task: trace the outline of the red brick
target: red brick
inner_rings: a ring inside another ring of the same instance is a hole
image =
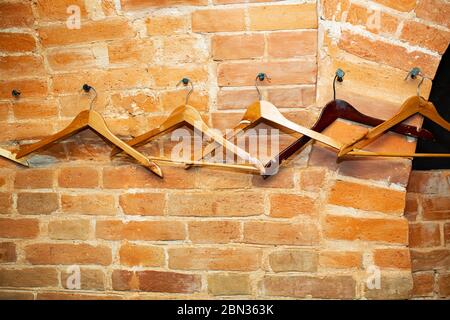
[[[28,80],[14,80],[0,81],[1,86],[0,87],[0,98],[5,99],[10,99],[12,90],[17,89],[15,90],[20,90],[22,96],[29,98],[38,98],[42,97],[43,98],[47,97],[48,93],[48,88],[47,81],[34,79]]]
[[[261,261],[261,252],[259,249],[245,248],[202,248],[201,247],[189,248],[184,247],[182,248],[174,248],[168,250],[169,258],[169,268],[173,269],[188,270],[214,270],[237,271],[250,271],[259,269]]]
[[[408,224],[406,220],[400,219],[380,219],[358,218],[339,216],[332,216],[330,215],[326,217],[324,230],[326,238],[330,239],[371,241],[405,244],[408,244]]]
[[[13,108],[14,117],[18,120],[38,119],[47,118],[45,119],[56,118],[58,115],[58,106],[56,100],[40,100],[38,101],[17,102],[13,104]]]
[[[450,5],[447,1],[443,0],[420,0],[415,11],[418,18],[419,18],[434,22],[443,26],[450,28],[450,22],[448,18],[450,14]]]
[[[304,29],[313,29],[317,28],[318,22],[316,8],[316,4],[309,3],[307,4],[285,5],[278,5],[256,6],[249,7],[250,25],[250,30],[281,30]]]
[[[220,9],[212,9],[208,10],[202,10],[194,11],[192,15],[192,32],[224,32],[241,31],[245,30],[245,18],[243,9],[228,9],[224,10]]]
[[[405,193],[400,191],[393,190],[363,185],[351,182],[341,181],[337,181],[331,190],[328,203],[345,207],[350,207],[367,211],[377,211],[395,215],[403,215],[405,203]],[[389,198],[389,202],[385,200]]]
[[[450,261],[450,250],[444,249],[436,249],[438,250],[426,251],[411,250],[411,254],[412,270],[415,271],[424,271],[444,269],[448,268]]]
[[[374,262],[378,267],[385,268],[404,269],[411,270],[411,262],[409,250],[408,248],[404,249],[374,249]]]
[[[278,250],[270,253],[269,258],[269,264],[272,271],[277,272],[316,272],[318,267],[318,256],[317,252],[301,250],[288,249],[284,250]]]
[[[55,193],[19,193],[17,196],[17,210],[20,214],[31,215],[50,214],[58,210],[59,206],[58,195]]]
[[[447,48],[449,44],[450,40],[450,32],[439,29],[432,27],[426,25],[415,21],[406,21],[403,28],[400,38],[414,45],[418,45],[430,49],[439,53],[439,54],[443,54]]]
[[[14,187],[17,189],[47,189],[53,187],[53,181],[54,171],[50,169],[28,169],[26,170],[21,170],[16,172],[14,183]]]
[[[423,198],[422,207],[422,212],[424,220],[443,220],[450,219],[450,196],[429,196]]]
[[[58,287],[58,275],[57,270],[53,268],[29,267],[30,268],[12,269],[0,269],[0,286],[3,287]]]
[[[262,57],[264,54],[265,45],[264,36],[261,34],[247,34],[243,35],[215,35],[212,39],[212,54],[214,60],[219,60],[246,59]]]
[[[0,195],[0,214],[7,214],[11,213],[13,208],[12,209],[13,203],[12,194],[8,193],[1,192]]]
[[[439,274],[438,282],[439,290],[439,296],[443,298],[448,298],[450,295],[450,274],[446,273],[448,274]]]
[[[235,242],[239,241],[240,237],[240,223],[233,221],[194,221],[188,223],[188,227],[189,239],[194,243],[228,243]]]
[[[268,35],[268,53],[271,57],[278,58],[289,58],[302,56],[309,55],[316,55],[317,51],[317,31],[284,32],[272,33]]]
[[[115,220],[107,220],[105,221],[97,221],[96,226],[96,237],[101,239],[112,240],[119,240],[123,239],[132,240],[167,241],[176,240],[184,240],[186,237],[184,224],[180,222],[168,221],[131,221],[127,223]]]
[[[326,181],[326,177],[327,173],[325,169],[319,168],[309,167],[300,171],[300,188],[302,191],[319,192],[323,187]]]
[[[32,35],[24,33],[12,33],[0,32],[0,51],[7,52],[30,52],[36,50],[36,41]]]
[[[180,16],[159,16],[151,17],[146,20],[147,32],[150,35],[169,35],[181,33],[187,33],[188,27],[188,18],[185,14]]]
[[[325,251],[320,253],[319,262],[320,266],[326,268],[344,269],[355,268],[361,268],[362,262],[362,255],[360,252],[346,251]]]
[[[67,168],[63,168],[59,171],[58,178],[58,185],[63,188],[93,188],[98,187],[99,183],[99,175],[98,171],[94,168],[86,167],[69,167]]]
[[[39,232],[39,223],[37,219],[0,219],[0,238],[16,238],[31,239],[37,237]]]
[[[434,273],[432,272],[428,272],[426,273],[413,273],[413,284],[414,282],[413,291],[413,296],[416,297],[422,297],[431,296],[433,295],[434,287]]]
[[[186,6],[203,6],[208,4],[208,0],[121,0],[121,6],[123,10],[128,11],[141,10],[159,7]]]
[[[277,62],[268,62],[264,63],[258,62],[224,62],[219,64],[218,69],[218,82],[219,86],[254,86],[254,83],[256,75],[261,72],[266,72],[271,78],[271,84],[275,85],[290,84],[312,84],[316,82],[317,66],[314,58],[305,58],[297,61]]]
[[[31,7],[31,2],[27,3],[17,2],[2,2],[0,5],[0,15],[2,18],[0,22],[0,28],[26,27],[30,27],[34,24],[34,20],[33,13]]]
[[[80,290],[94,290],[105,291],[105,274],[103,270],[94,269],[80,268]],[[72,272],[62,271],[60,276],[61,280],[61,284],[64,288],[68,289],[67,279],[74,273]]]
[[[127,63],[135,65],[139,63],[143,64],[147,64],[152,61],[156,53],[156,48],[151,40],[131,40],[127,39],[127,40],[116,41],[109,44],[108,49],[109,62],[112,64],[125,64]]]
[[[76,71],[84,69],[90,69],[95,67],[99,64],[91,48],[54,48],[56,49],[47,50],[47,60],[51,69],[54,71]]]
[[[165,262],[165,258],[164,249],[158,247],[152,246],[135,245],[129,244],[125,244],[120,247],[119,253],[121,266],[122,265],[133,267],[135,266],[156,267],[160,267],[164,266]]]
[[[305,298],[309,297],[318,298],[350,299],[355,297],[356,291],[356,281],[350,276],[335,276],[331,275],[323,277],[311,276],[290,276],[268,276],[264,277],[262,285],[263,287],[263,293],[267,296],[286,297]]]
[[[450,243],[450,223],[446,223],[444,226],[444,233],[445,243],[446,245]]]
[[[63,212],[68,213],[72,213],[92,215],[117,215],[117,209],[115,203],[114,196],[107,194],[98,194],[93,193],[89,194],[83,194],[77,195],[61,194],[61,208]]]
[[[262,177],[258,175],[254,175],[252,180],[252,184],[254,187],[265,188],[280,188],[287,189],[294,188],[295,185],[294,180],[295,175],[292,169],[285,168],[279,171],[275,176],[272,176],[266,180]]]
[[[201,170],[203,174],[202,174],[201,178],[197,179],[197,187],[203,189],[211,190],[234,189],[247,189],[251,187],[251,181],[250,183],[251,174],[245,174],[244,172],[236,171],[236,172],[220,170],[221,169],[209,169],[205,167]]]
[[[217,103],[220,110],[225,109],[245,109],[258,99],[257,91],[253,89],[231,90],[227,90],[227,88],[222,88],[218,94],[218,99]]]
[[[87,17],[87,13],[84,2],[83,0],[54,0],[50,2],[46,0],[37,0],[35,5],[37,12],[39,16],[39,20],[44,21],[66,21],[69,17],[71,15],[68,11],[69,6],[73,5],[77,6],[80,10],[81,18],[83,19]]]
[[[48,234],[50,239],[61,240],[86,240],[89,238],[90,230],[90,220],[80,220],[60,220],[50,221],[48,224]]]
[[[138,193],[134,194],[122,194],[120,197],[120,204],[125,214],[132,215],[144,215],[157,216],[164,215],[165,201],[165,194],[161,193]]]
[[[2,263],[15,262],[17,257],[16,254],[16,245],[12,242],[0,242],[0,263]]]
[[[311,223],[292,223],[270,222],[244,222],[244,242],[249,243],[260,244],[283,245],[316,245],[319,241],[319,234],[317,226]]]
[[[409,225],[409,243],[410,247],[414,247],[418,248],[423,247],[430,247],[439,246],[441,241],[440,240],[440,228],[439,224],[431,223],[416,223]]]
[[[0,299],[3,300],[34,300],[34,295],[32,292],[14,291],[0,291]]]
[[[28,245],[24,249],[26,257],[26,260],[32,264],[46,265],[53,264],[71,265],[74,264],[94,264],[108,266],[112,261],[111,248],[102,245],[94,246],[87,244],[58,244],[41,243]]]
[[[103,300],[121,300],[122,298],[121,296],[112,294],[105,295],[95,294],[78,293],[56,292],[38,292],[37,295],[36,300],[48,300],[46,301],[55,300],[59,301],[64,300],[96,300],[94,301]]]
[[[295,217],[299,215],[308,215],[312,216],[316,215],[316,207],[315,200],[312,198],[300,195],[290,194],[275,194],[270,197],[270,216],[277,218],[291,218]]]
[[[390,7],[399,11],[408,12],[412,11],[416,6],[416,0],[375,0],[375,2],[377,2],[388,7]]]

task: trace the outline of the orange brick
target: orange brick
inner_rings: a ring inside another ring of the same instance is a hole
[[[29,268],[12,269],[8,269],[4,268],[0,269],[0,286],[3,287],[58,287],[58,276],[57,270],[53,268],[35,267],[27,267]]]
[[[92,215],[116,215],[117,211],[115,204],[114,196],[106,194],[89,194],[83,194],[77,195],[61,194],[61,208],[63,212],[68,213],[72,213]]]
[[[292,223],[270,222],[244,222],[244,242],[247,243],[261,244],[282,245],[316,245],[319,241],[319,234],[317,226],[311,223]]]
[[[422,214],[424,220],[445,220],[450,219],[450,197],[446,196],[442,196],[430,195],[432,196],[427,196],[423,198],[422,203]]]
[[[46,118],[46,119],[55,118],[58,116],[58,108],[57,101],[52,99],[52,100],[26,101],[19,101],[14,103],[12,108],[14,116],[17,120],[39,119]]]
[[[14,123],[2,126],[2,131],[0,131],[0,140],[4,141],[15,140],[32,140],[41,138],[45,137],[54,132],[54,121],[42,121],[38,122],[26,122]]]
[[[96,58],[92,49],[87,47],[81,48],[59,48],[51,49],[46,51],[47,58],[50,68],[54,71],[76,71],[84,69],[90,69],[97,66],[97,62]]]
[[[134,266],[157,267],[162,267],[165,262],[165,257],[163,248],[149,246],[125,244],[120,247],[119,254],[120,258],[120,262],[122,265],[134,267]]]
[[[53,187],[53,183],[54,171],[50,169],[28,169],[26,170],[16,171],[14,183],[14,187],[17,189],[44,189]]]
[[[212,9],[208,10],[202,10],[194,11],[192,15],[192,32],[222,32],[241,31],[245,30],[245,18],[243,9],[228,9],[224,10],[220,9]]]
[[[111,264],[112,260],[111,249],[108,247],[102,245],[94,246],[87,244],[58,244],[41,243],[28,245],[24,249],[26,257],[26,260],[32,264],[38,264],[42,265],[57,264],[69,265],[76,264],[96,264],[105,266]]]
[[[439,246],[441,242],[440,229],[439,225],[434,223],[417,223],[415,224],[410,224],[409,229],[409,243],[410,247],[428,247]]]
[[[207,0],[121,0],[122,9],[126,11],[140,10],[158,7],[185,6],[200,6],[209,4]]]
[[[12,208],[13,204],[12,194],[10,193],[1,192],[0,195],[0,214],[8,214],[12,212]]]
[[[306,58],[297,61],[277,62],[269,62],[265,63],[257,62],[224,62],[219,64],[218,69],[218,82],[219,86],[254,86],[254,83],[256,75],[261,72],[266,72],[271,78],[271,84],[275,85],[290,84],[312,84],[316,82],[317,64],[316,66],[315,58]]]
[[[258,194],[254,192],[242,192],[238,194],[232,193],[228,194],[204,193],[193,193],[171,194],[169,195],[168,204],[168,214],[176,216],[221,216],[225,217],[240,216],[248,216],[261,215],[263,212],[263,203],[262,194]]]
[[[98,171],[94,168],[86,167],[68,167],[60,169],[58,176],[58,185],[63,188],[94,188],[98,187],[99,183],[99,175]]]
[[[32,98],[40,98],[38,97],[46,98],[48,94],[48,88],[47,81],[41,80],[31,80],[16,80],[0,81],[0,99],[9,99],[12,97],[11,92],[15,89],[20,91],[23,97]]]
[[[405,23],[400,38],[414,45],[418,45],[432,50],[442,54],[444,53],[448,46],[450,41],[450,32],[439,29],[432,27],[426,25],[418,22],[412,21],[406,21]]]
[[[0,291],[0,299],[3,300],[34,300],[34,295],[32,292],[14,291]]]
[[[188,29],[188,17],[184,15],[182,16],[159,16],[151,17],[146,20],[147,33],[150,35],[168,35],[182,33],[187,33]]]
[[[229,243],[238,241],[240,238],[240,223],[232,221],[197,221],[195,222],[189,222],[188,225],[189,240],[190,240],[194,243]]]
[[[318,265],[318,257],[317,253],[312,251],[298,250],[289,249],[287,250],[279,250],[272,252],[269,256],[269,263],[272,271],[277,272],[316,272]]]
[[[17,257],[16,254],[16,245],[12,242],[0,242],[0,263],[2,263],[15,262]]]
[[[341,21],[342,19],[344,11],[345,13],[349,8],[350,4],[348,0],[321,0],[322,4],[323,12],[323,17],[328,20]]]
[[[320,266],[326,268],[344,269],[355,268],[361,268],[362,262],[362,255],[360,252],[344,251],[324,251],[320,253],[319,262]]]
[[[32,35],[24,33],[12,33],[0,32],[0,51],[7,52],[30,52],[36,50],[36,41]]]
[[[20,214],[31,215],[37,215],[50,214],[58,210],[59,206],[58,195],[55,193],[19,193],[17,196],[17,210]]]
[[[188,64],[179,67],[175,66],[163,66],[153,67],[149,69],[149,74],[151,74],[156,85],[160,87],[168,87],[175,88],[177,84],[182,78],[186,77],[196,84],[204,82],[208,79],[208,75],[206,67],[194,64]]]
[[[48,234],[50,239],[59,240],[86,240],[89,238],[90,228],[90,220],[55,220],[49,222],[48,227]]]
[[[290,275],[284,276],[271,276],[265,276],[262,282],[263,293],[268,296],[286,297],[305,298],[309,297],[318,298],[350,299],[355,297],[356,291],[356,283],[352,276],[331,275],[323,277],[315,276],[294,276]]]
[[[416,0],[375,0],[375,2],[377,2],[388,7],[390,7],[399,11],[408,12],[412,10],[416,7]]]
[[[300,189],[305,191],[316,192],[320,191],[324,185],[326,181],[327,171],[322,168],[309,167],[300,171]]]
[[[94,269],[80,268],[80,290],[98,290],[105,291],[105,275],[103,270]],[[73,275],[73,272],[68,272],[62,271],[60,276],[61,280],[61,284],[64,288],[68,289],[68,283],[69,277]]]
[[[208,292],[213,295],[218,296],[244,295],[251,295],[251,285],[249,276],[244,274],[212,274],[208,276]]]
[[[339,216],[334,216],[330,215],[326,217],[324,230],[326,238],[333,239],[347,240],[352,241],[352,240],[371,241],[405,244],[408,244],[408,224],[406,220],[400,219],[393,220],[391,219],[380,219],[358,218]]]
[[[439,288],[439,296],[443,298],[448,298],[450,295],[450,274],[446,273],[448,274],[439,274],[438,282]]]
[[[389,65],[393,67],[401,69],[408,72],[415,66],[420,65],[425,76],[433,78],[439,64],[439,58],[434,57],[424,53],[416,51],[408,52],[405,48],[381,41],[374,41],[363,36],[352,34],[348,31],[343,31],[341,38],[338,44],[340,48],[356,56],[372,61]]]
[[[215,35],[212,39],[212,54],[214,60],[219,60],[246,59],[262,57],[264,55],[265,43],[264,36],[261,34],[247,34],[243,35]]]
[[[121,194],[119,201],[122,208],[125,214],[132,215],[146,215],[155,216],[164,215],[165,203],[165,194],[161,193],[138,193],[134,194]]]
[[[112,276],[112,285],[114,290],[121,291],[125,291],[136,290],[150,292],[179,293],[192,293],[200,291],[201,287],[201,276],[181,273],[153,271],[135,271],[137,272],[122,270],[114,270]]]
[[[132,38],[135,36],[135,32],[131,27],[126,19],[119,18],[107,19],[98,21],[84,22],[81,29],[68,29],[66,25],[60,25],[48,26],[39,28],[39,35],[42,41],[42,43],[45,47],[83,43],[88,43],[96,41],[113,40],[123,38]]]
[[[185,228],[184,223],[171,221],[131,221],[127,223],[116,220],[108,220],[106,221],[97,221],[96,226],[96,237],[101,239],[110,240],[120,240],[124,239],[129,240],[139,240],[160,241],[183,240],[186,238]]]
[[[34,23],[34,19],[32,10],[31,6],[31,2],[26,3],[18,2],[2,2],[0,5],[0,15],[2,18],[0,22],[0,28],[26,27],[31,27]]]
[[[0,219],[0,238],[20,238],[31,239],[37,237],[39,232],[39,221],[36,219]]]
[[[228,90],[228,88],[221,88],[218,94],[217,100],[218,108],[219,110],[226,109],[226,110],[233,109],[244,109],[248,107],[253,102],[257,101],[258,97],[257,91],[253,89],[232,90]]]
[[[316,4],[299,4],[297,5],[283,5],[259,6],[249,7],[250,25],[250,30],[277,30],[308,29],[316,29],[318,24],[317,19]]]
[[[433,295],[434,287],[434,275],[433,271],[428,273],[413,273],[413,284],[414,282],[413,291],[413,296],[416,297],[432,296]]]
[[[214,270],[237,271],[249,271],[256,270],[260,267],[261,255],[261,251],[258,249],[246,248],[199,248],[201,247],[189,248],[184,247],[182,248],[174,248],[168,250],[169,258],[169,268],[173,269],[190,270]]]
[[[291,218],[295,217],[299,215],[307,215],[312,216],[316,215],[316,209],[315,200],[312,198],[304,196],[292,194],[275,194],[270,197],[270,216],[277,218]]]
[[[415,11],[418,18],[420,18],[437,23],[450,29],[450,22],[448,18],[450,14],[450,5],[447,1],[443,0],[420,0]]]
[[[411,268],[411,261],[410,256],[409,249],[376,249],[374,252],[374,261],[376,265],[382,268],[408,269],[409,271]]]
[[[278,58],[289,58],[302,56],[309,55],[316,55],[317,49],[317,31],[312,31],[286,32],[282,32],[270,33],[268,36],[268,52],[271,57]]]
[[[171,63],[178,63],[176,62],[187,63],[191,62],[200,63],[205,62],[209,57],[209,52],[206,48],[206,43],[204,38],[188,35],[176,35],[178,36],[166,37],[162,40],[162,54],[164,58]]]
[[[450,243],[450,223],[446,223],[444,226],[444,233],[445,243],[446,245]]]
[[[135,114],[143,112],[155,112],[160,111],[160,100],[157,96],[153,96],[149,94],[142,93],[132,94],[119,93],[111,95],[111,105],[120,113],[124,112],[128,112],[130,114]]]
[[[447,269],[450,262],[450,250],[446,249],[439,249],[428,251],[419,251],[412,249],[410,253],[411,255],[412,270],[415,271],[443,270]]]
[[[144,64],[148,64],[152,62],[156,53],[156,49],[154,45],[152,40],[130,40],[126,40],[116,41],[108,44],[108,48],[109,62],[112,64],[131,64],[135,65],[139,63]]]
[[[59,301],[64,300],[96,300],[94,301],[103,300],[121,300],[122,298],[121,296],[112,294],[105,295],[95,294],[76,293],[58,292],[41,292],[43,291],[37,293],[36,300],[44,300],[48,301],[55,300]]]
[[[39,16],[39,20],[44,21],[66,21],[72,13],[68,13],[68,8],[72,5],[77,6],[80,10],[81,18],[83,19],[87,17],[87,13],[84,2],[83,0],[55,0],[50,2],[46,0],[36,0],[36,6],[37,12]]]
[[[329,203],[336,205],[355,208],[368,211],[377,211],[395,215],[403,215],[405,203],[405,193],[400,191],[391,190],[377,187],[368,186],[350,182],[342,181],[337,181],[330,192]],[[389,198],[389,202],[385,200]]]

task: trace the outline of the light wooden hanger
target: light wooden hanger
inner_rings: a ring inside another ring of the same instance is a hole
[[[401,123],[417,113],[429,119],[450,132],[450,124],[440,116],[433,104],[420,96],[420,88],[425,78],[421,74],[420,69],[414,68],[408,75],[406,79],[410,77],[413,79],[420,75],[422,79],[419,84],[417,90],[417,96],[411,97],[405,101],[401,107],[399,112],[390,119],[384,122],[378,126],[368,131],[366,134],[352,142],[342,147],[338,155],[340,158],[352,151],[352,155],[369,156],[396,157],[450,157],[450,154],[433,154],[415,153],[411,154],[405,153],[382,153],[361,151],[361,149],[374,141],[379,137],[385,133],[391,128]]]
[[[25,159],[17,159],[15,154],[8,150],[1,148],[0,149],[0,157],[2,157],[19,164],[24,166],[29,167],[29,164],[27,160]],[[17,99],[20,97],[21,93],[20,91],[14,89],[13,91],[12,89],[12,96]]]
[[[103,118],[99,113],[92,109],[93,103],[97,96],[95,89],[85,83],[83,89],[87,94],[92,90],[95,94],[94,98],[91,100],[90,109],[80,112],[70,124],[63,130],[36,143],[22,147],[18,153],[16,158],[21,158],[34,152],[45,148],[56,142],[67,138],[89,128],[119,148],[138,161],[138,162],[158,176],[162,178],[163,176],[162,172],[159,166],[131,147],[114,135],[108,128]]]
[[[250,105],[239,124],[232,130],[231,134],[227,134],[227,139],[231,139],[240,133],[256,126],[262,122],[268,122],[274,127],[281,130],[295,132],[311,138],[332,147],[339,151],[343,144],[325,135],[299,125],[285,118],[278,109],[278,108],[271,103],[267,101],[262,100],[261,93],[258,86],[258,81],[271,80],[264,72],[257,75],[255,82],[255,86],[259,96],[259,101],[256,102]],[[199,160],[213,152],[218,146],[211,142],[205,149],[204,156],[201,158],[195,160]]]
[[[192,81],[187,78],[183,78],[178,85],[182,83],[186,86],[191,83],[191,89],[187,95],[185,104],[177,107],[163,123],[158,127],[127,142],[131,146],[140,146],[145,144],[163,134],[181,127],[187,124],[214,140],[214,143],[222,146],[227,150],[238,156],[244,160],[248,161],[256,167],[259,172],[264,173],[265,171],[264,165],[257,159],[248,154],[247,152],[225,139],[214,131],[209,128],[203,120],[199,112],[193,107],[188,104],[189,98],[194,89]],[[180,163],[184,162],[186,165],[209,166],[214,166],[234,168],[246,168],[252,171],[252,167],[248,166],[237,166],[233,164],[219,163],[211,163],[194,160],[195,161],[175,161],[167,159],[149,157],[156,161],[163,161],[167,162]],[[111,157],[121,152],[116,148],[111,151]]]

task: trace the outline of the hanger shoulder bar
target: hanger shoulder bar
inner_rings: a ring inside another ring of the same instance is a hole
[[[67,138],[87,128],[89,120],[89,111],[82,111],[66,128],[59,132],[53,135],[47,137],[36,143],[29,145],[23,146],[17,154],[17,158],[19,159],[32,153],[47,147],[56,142]]]
[[[163,176],[162,172],[158,165],[151,161],[139,152],[121,140],[110,131],[101,115],[94,111],[90,111],[89,126],[102,136],[119,148],[138,161],[142,165],[148,168],[154,173],[160,177],[164,177]]]
[[[29,166],[28,162],[24,159],[17,159],[15,154],[5,149],[1,148],[0,149],[0,156],[5,158],[22,165],[27,167]]]

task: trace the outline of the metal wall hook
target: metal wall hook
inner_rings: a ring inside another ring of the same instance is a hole
[[[405,79],[406,82],[410,76],[414,81],[418,76],[422,77],[422,78],[418,85],[417,90],[417,94],[420,98],[421,96],[421,87],[425,79],[424,75],[422,73],[420,68],[415,67],[408,73]]]
[[[333,99],[336,100],[336,81],[341,82],[343,82],[345,74],[345,73],[341,68],[337,69],[333,82]]]
[[[21,92],[15,89],[13,89],[12,92],[12,96],[15,98],[19,98],[21,94]]]
[[[93,91],[95,95],[94,96],[91,100],[89,110],[92,111],[94,101],[96,100],[97,96],[97,91],[91,86],[87,84],[84,84],[82,88],[83,91],[87,93]]]
[[[177,87],[181,84],[184,84],[182,85],[187,86],[190,82],[191,86],[191,89],[187,95],[186,98],[185,105],[188,105],[189,99],[194,90],[194,85],[192,81],[188,78],[183,78],[178,82]]]
[[[262,82],[267,79],[267,80],[270,84],[271,78],[265,73],[259,73],[256,77],[255,82],[255,86],[258,93],[259,98],[260,102],[262,100],[262,96],[260,90],[258,86],[258,81]]]

